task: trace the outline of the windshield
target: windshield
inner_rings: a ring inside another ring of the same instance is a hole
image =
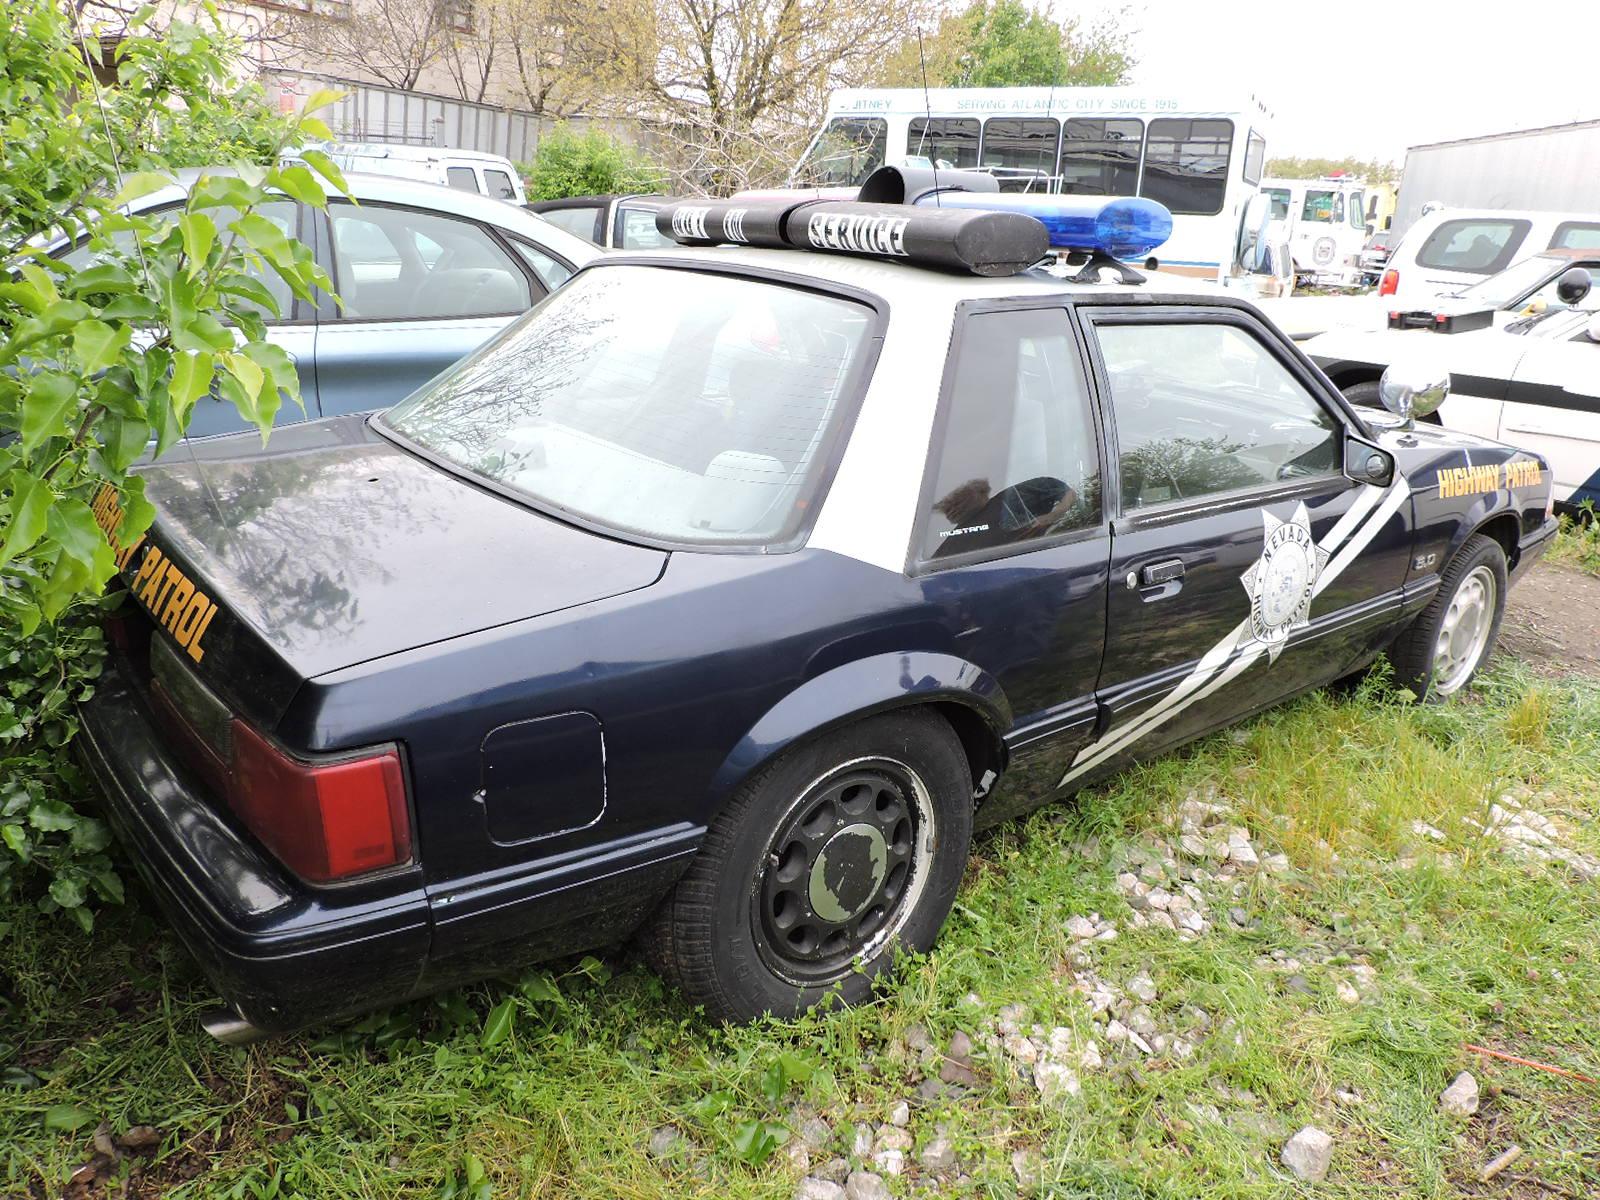
[[[884,162],[887,145],[887,122],[880,118],[835,118],[830,120],[794,173],[793,186],[806,187],[858,186]]]
[[[1474,301],[1486,307],[1500,308],[1514,304],[1561,270],[1567,261],[1537,254],[1514,264],[1506,269],[1454,294],[1460,298]]]
[[[771,545],[791,537],[803,513],[874,330],[874,313],[860,303],[761,280],[650,266],[607,266],[582,272],[501,335],[389,411],[380,421],[424,450],[534,502],[587,522],[672,543]]]

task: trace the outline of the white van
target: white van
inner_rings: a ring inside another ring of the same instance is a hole
[[[399,176],[482,194],[521,205],[527,201],[522,181],[510,160],[502,156],[450,148],[380,143],[335,143],[320,147],[342,171]]]
[[[1378,294],[1383,310],[1426,308],[1439,296],[1465,289],[1529,256],[1551,248],[1600,249],[1600,212],[1583,213],[1511,210],[1471,210],[1440,207],[1426,212],[1407,229],[1392,253],[1380,279]]]
[[[1284,221],[1290,230],[1290,247],[1296,276],[1306,280],[1330,279],[1340,282],[1354,282],[1359,269],[1359,256],[1370,229],[1366,215],[1366,185],[1362,181],[1344,178],[1290,179],[1268,177],[1261,181],[1261,191],[1271,199],[1273,220]]]

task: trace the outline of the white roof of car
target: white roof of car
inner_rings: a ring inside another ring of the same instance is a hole
[[[591,243],[514,204],[477,193],[390,175],[348,172],[344,176],[354,201],[403,205],[472,220],[530,238],[578,268],[601,256],[601,251]],[[178,171],[176,184],[136,201],[133,207],[140,211],[161,207],[182,200],[201,174],[232,175],[237,171],[221,167]]]

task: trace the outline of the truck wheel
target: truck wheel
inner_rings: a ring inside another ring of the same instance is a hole
[[[1503,616],[1508,580],[1505,554],[1498,543],[1480,533],[1469,538],[1444,570],[1439,589],[1431,601],[1389,650],[1397,682],[1411,690],[1421,701],[1442,699],[1464,688],[1492,652]]]
[[[1369,381],[1348,386],[1342,389],[1342,393],[1351,404],[1360,407],[1382,407],[1379,385],[1378,381]]]
[[[795,1016],[835,993],[847,1005],[868,998],[874,978],[890,966],[897,947],[922,952],[933,943],[950,910],[967,858],[972,826],[972,780],[966,757],[948,724],[932,712],[910,709],[879,715],[794,748],[746,782],[712,824],[699,854],[646,928],[646,952],[658,971],[715,1018],[740,1022],[764,1015]]]

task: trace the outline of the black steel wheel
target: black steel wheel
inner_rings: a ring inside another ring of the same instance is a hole
[[[849,1005],[869,997],[876,976],[890,968],[897,950],[930,948],[954,901],[970,843],[973,806],[972,771],[954,731],[937,713],[907,708],[874,716],[792,748],[746,781],[711,824],[701,851],[644,931],[645,950],[656,968],[713,1017],[745,1021],[765,1014],[794,1015],[832,996]]]

